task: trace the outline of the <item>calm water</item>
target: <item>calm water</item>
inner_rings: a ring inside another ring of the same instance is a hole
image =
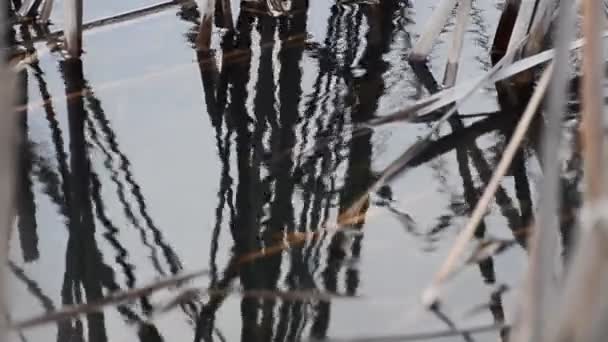
[[[93,302],[114,291],[140,287],[176,274],[207,269],[211,275],[70,321],[44,325],[14,335],[14,341],[286,341],[395,335],[501,322],[512,315],[514,295],[490,296],[499,284],[517,285],[527,254],[520,246],[460,273],[446,289],[446,299],[438,314],[421,309],[419,296],[440,264],[490,176],[512,128],[511,113],[499,112],[492,87],[463,106],[462,113],[492,114],[446,124],[435,141],[407,173],[370,198],[347,233],[335,233],[338,215],[360,196],[390,162],[429,130],[428,124],[396,123],[364,134],[353,134],[353,126],[407,105],[432,91],[413,71],[405,56],[429,17],[436,1],[383,0],[379,5],[294,0],[294,15],[278,19],[234,6],[235,33],[213,30],[214,55],[197,54],[193,42],[200,16],[196,7],[174,6],[150,16],[85,32],[83,62],[66,61],[59,52],[49,52],[44,41],[32,45],[42,57],[20,75],[22,104],[26,104],[21,127],[26,138],[21,150],[19,210],[10,248],[13,320],[20,320],[72,304]],[[540,168],[534,148],[526,148],[502,186],[483,227],[487,236],[510,238],[530,220]],[[458,80],[474,78],[490,67],[489,49],[500,13],[497,1],[475,1]],[[85,1],[85,22],[156,4],[153,0],[119,1]],[[340,296],[332,299],[316,296],[301,300],[239,295],[238,290],[268,290],[283,294],[313,290]],[[450,25],[428,61],[431,74],[441,82],[450,41]],[[161,309],[185,288],[211,288],[223,290],[188,298],[163,313]],[[497,341],[500,331],[473,336],[460,336],[441,340]],[[58,1],[51,31],[60,28],[62,3]],[[18,41],[28,36],[28,28],[15,26]],[[246,259],[265,250],[264,257]]]

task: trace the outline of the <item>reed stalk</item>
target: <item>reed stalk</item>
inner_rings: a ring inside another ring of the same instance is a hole
[[[458,5],[458,10],[456,18],[456,25],[453,34],[452,44],[448,54],[446,68],[443,81],[444,87],[452,87],[455,85],[464,41],[464,37],[469,20],[470,13],[472,8],[472,0],[461,0]]]
[[[548,329],[546,317],[552,313],[557,299],[559,288],[557,281],[560,272],[556,265],[560,264],[559,244],[560,240],[558,215],[560,204],[560,169],[559,154],[562,131],[561,127],[566,109],[566,103],[568,95],[568,84],[571,74],[569,45],[574,36],[576,6],[561,5],[559,11],[557,30],[555,37],[555,57],[554,62],[561,72],[555,72],[551,83],[548,104],[546,112],[546,125],[543,133],[542,154],[544,175],[541,187],[539,209],[537,221],[528,243],[530,253],[528,270],[525,283],[525,290],[519,304],[520,311],[513,338],[513,342],[534,341],[545,341]]]
[[[83,13],[83,0],[64,0],[65,28],[65,39],[66,49],[70,57],[79,58],[81,54],[82,50]]]
[[[456,5],[457,0],[442,0],[433,12],[421,34],[410,55],[410,60],[415,61],[424,61],[430,53],[435,41],[445,26],[452,12]]]
[[[592,205],[598,202],[604,191],[602,183],[603,161],[603,87],[602,83],[604,72],[604,60],[602,48],[603,43],[599,34],[604,27],[604,20],[602,4],[598,1],[592,0],[584,0],[583,5],[583,32],[587,43],[583,49],[583,59],[582,63],[583,75],[583,81],[581,90],[583,105],[582,127],[584,166],[586,185],[586,204]]]

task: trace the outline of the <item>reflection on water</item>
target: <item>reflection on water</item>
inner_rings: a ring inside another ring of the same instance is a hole
[[[439,90],[443,59],[433,57],[426,66],[409,65],[405,57],[419,20],[429,16],[432,5],[414,5],[410,0],[382,0],[377,3],[312,3],[306,0],[292,0],[290,15],[274,17],[258,6],[245,5],[233,14],[218,3],[216,21],[235,30],[214,29],[212,51],[194,51],[201,13],[192,3],[169,9],[174,14],[112,30],[85,37],[84,60],[65,59],[57,52],[44,56],[19,74],[22,141],[19,163],[18,215],[11,244],[15,320],[73,305],[94,302],[112,292],[140,287],[153,281],[199,268],[208,268],[211,276],[189,285],[213,289],[207,293],[183,297],[166,313],[158,309],[179,291],[141,297],[98,312],[29,330],[14,337],[26,340],[91,341],[190,339],[197,341],[291,341],[347,335],[407,332],[406,328],[454,328],[469,320],[449,315],[484,303],[488,307],[474,322],[504,322],[503,291],[494,291],[499,285],[512,284],[525,255],[523,248],[507,252],[504,257],[485,259],[455,287],[467,294],[449,306],[410,321],[418,294],[438,264],[458,227],[477,201],[512,130],[519,110],[511,108],[474,117],[458,116],[409,165],[410,172],[368,199],[348,225],[336,230],[337,217],[354,203],[380,175],[381,170],[429,128],[424,124],[402,124],[371,131],[356,130],[356,126],[395,106]],[[529,178],[539,175],[534,141],[520,153],[496,197],[495,208],[480,226],[476,236],[513,238],[525,249],[525,229],[532,220],[534,184]],[[460,68],[464,78],[488,68],[487,43],[497,9],[477,2],[467,52],[476,57]],[[32,52],[45,46],[31,43],[50,28],[15,26],[13,40]],[[245,293],[263,289],[280,293],[324,293],[340,295],[336,300],[318,295],[303,299],[233,294],[236,288]],[[507,335],[506,329],[478,336],[467,334],[457,337],[469,341]],[[173,56],[196,56],[184,69],[174,68]],[[474,111],[487,111],[485,97],[472,106]],[[565,196],[576,196],[576,187],[566,185]],[[433,56],[442,56],[445,48],[441,42]],[[579,174],[563,183],[576,185]]]

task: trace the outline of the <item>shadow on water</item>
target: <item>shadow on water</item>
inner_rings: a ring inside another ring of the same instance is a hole
[[[193,341],[226,341],[216,322],[232,288],[251,290],[320,291],[356,298],[361,293],[362,272],[361,262],[368,211],[375,206],[396,211],[390,185],[370,197],[348,225],[339,231],[326,229],[380,177],[376,167],[378,132],[370,130],[362,133],[353,128],[377,116],[388,90],[391,71],[412,72],[414,86],[432,94],[441,88],[428,66],[415,66],[388,56],[405,55],[403,44],[411,47],[409,26],[414,20],[406,16],[414,7],[409,0],[382,0],[377,3],[330,4],[324,41],[310,40],[311,4],[306,0],[292,0],[290,15],[273,17],[263,8],[241,8],[236,17],[218,0],[214,19],[228,29],[214,30],[215,49],[196,52],[196,37],[202,14],[193,4],[181,5],[176,14],[188,27],[185,38],[197,57],[205,106],[200,112],[211,124],[219,169],[214,208],[207,208],[207,215],[214,218],[209,241],[197,242],[208,245],[211,294],[179,302],[179,308],[192,330]],[[94,88],[85,78],[86,60],[67,59],[55,53],[66,96],[52,92],[41,64],[35,61],[19,74],[20,126],[24,139],[20,146],[16,228],[21,262],[10,262],[14,278],[48,313],[66,305],[95,302],[111,292],[137,288],[141,260],[133,258],[134,249],[143,250],[157,277],[168,277],[186,270],[179,255],[183,253],[168,242],[166,228],[158,224],[129,158]],[[501,110],[478,119],[453,118],[449,123],[449,132],[435,137],[424,151],[409,162],[410,168],[421,167],[453,153],[463,195],[451,196],[448,215],[437,212],[431,230],[416,233],[431,241],[453,226],[456,218],[469,216],[491,176],[495,161],[511,134],[521,109],[503,105]],[[331,335],[334,303],[328,299],[291,300],[245,296],[239,299],[241,341],[295,341],[308,338],[323,339]],[[148,296],[95,313],[56,323],[57,341],[107,341],[117,333],[109,331],[108,316],[136,327],[140,341],[160,341],[172,332],[158,328],[155,303]],[[59,302],[28,273],[28,265],[40,262],[41,229],[46,229],[40,220],[41,194],[49,198],[66,227],[65,265]],[[496,208],[519,245],[525,249],[525,229],[533,220],[533,191],[528,178],[530,161],[538,155],[533,141],[519,153],[510,172],[513,190],[504,182],[496,196]],[[54,153],[45,154],[31,137],[30,97],[38,90]],[[474,301],[485,301],[495,323],[506,321],[500,291],[486,299],[473,296]],[[30,42],[49,29],[24,25],[15,28],[13,41]],[[498,285],[494,257],[477,263],[484,284]],[[571,199],[577,196],[578,175],[564,181],[564,196]],[[448,315],[436,307],[435,318],[450,328],[457,328]],[[488,39],[478,10],[474,19],[482,38]],[[483,240],[489,229],[487,220],[479,225],[476,237]],[[140,240],[123,241],[121,235],[132,229]],[[231,248],[226,248],[219,239],[225,233],[230,234]],[[580,160],[573,156],[569,166],[578,171]],[[573,223],[573,214],[564,218],[565,226]],[[315,61],[317,70],[309,72],[310,59]],[[35,44],[25,44],[26,51],[35,51]],[[472,335],[462,334],[464,341],[474,340]],[[220,254],[229,254],[228,261],[221,261]],[[108,207],[120,207],[119,214]],[[508,331],[499,332],[504,339]]]

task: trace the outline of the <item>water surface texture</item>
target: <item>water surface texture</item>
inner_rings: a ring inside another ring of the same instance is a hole
[[[75,304],[92,303],[114,292],[137,288],[180,274],[207,269],[208,275],[130,301],[108,306],[103,311],[31,328],[13,336],[13,341],[286,341],[391,336],[503,322],[512,315],[514,295],[494,291],[501,285],[517,285],[527,257],[519,231],[529,223],[536,200],[534,194],[541,171],[534,146],[524,148],[504,182],[477,235],[517,240],[522,243],[495,257],[464,269],[446,286],[446,299],[435,313],[423,310],[419,295],[432,278],[487,183],[516,121],[515,114],[498,108],[493,86],[464,105],[460,114],[485,114],[449,121],[426,150],[411,162],[403,175],[370,196],[348,224],[338,226],[338,217],[370,187],[388,165],[429,130],[429,123],[395,123],[372,130],[356,130],[359,124],[403,107],[440,88],[451,38],[451,23],[433,49],[425,76],[408,63],[407,54],[438,1],[385,0],[375,3],[294,0],[290,17],[276,17],[233,4],[235,32],[215,28],[211,53],[196,52],[194,42],[201,15],[194,4],[169,6],[152,15],[88,30],[84,33],[82,61],[67,60],[40,38],[28,48],[37,50],[41,58],[19,75],[22,141],[19,171],[18,217],[10,241],[11,320],[18,321]],[[497,1],[474,1],[458,81],[471,80],[490,68],[490,46],[501,11]],[[85,23],[155,4],[152,0],[122,1],[85,0]],[[436,340],[495,341],[507,332],[497,329],[480,334],[468,334]],[[29,26],[15,26],[15,40],[28,41],[38,34]],[[57,2],[50,32],[62,27],[62,2]],[[202,290],[178,297],[186,289]]]

